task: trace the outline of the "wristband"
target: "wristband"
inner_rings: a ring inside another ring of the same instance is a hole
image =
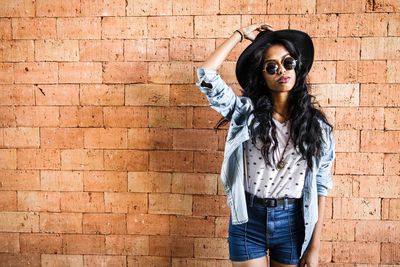
[[[239,32],[241,36],[241,38],[240,42],[242,42],[244,37],[244,34],[238,29],[234,31],[234,33],[237,32]]]

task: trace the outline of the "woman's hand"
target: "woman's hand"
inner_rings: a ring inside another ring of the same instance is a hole
[[[259,32],[264,30],[268,30],[273,31],[272,27],[268,24],[264,23],[259,23],[257,24],[253,24],[249,26],[242,28],[241,30],[243,33],[245,38],[253,42]],[[258,32],[256,32],[257,30]]]
[[[319,246],[309,246],[309,247],[305,252],[301,260],[299,267],[317,267],[318,265],[319,256],[320,248]]]

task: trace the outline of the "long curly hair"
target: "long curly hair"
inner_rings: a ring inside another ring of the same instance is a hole
[[[262,74],[263,58],[268,48],[275,44],[280,44],[285,47],[292,57],[296,59],[298,63],[295,68],[296,80],[294,87],[289,91],[288,100],[288,119],[291,125],[290,130],[290,135],[297,153],[301,154],[303,159],[306,159],[308,168],[312,168],[312,157],[315,156],[318,162],[322,156],[323,142],[323,130],[318,120],[319,119],[328,125],[331,132],[333,127],[328,121],[325,115],[315,97],[309,93],[309,88],[308,73],[302,65],[302,56],[293,44],[293,43],[285,39],[279,39],[261,46],[251,54],[251,62],[255,63],[248,67],[251,69],[246,86],[242,90],[243,96],[250,98],[255,108],[250,112],[255,115],[249,127],[252,144],[256,144],[257,137],[262,142],[261,153],[266,164],[272,167],[272,163],[270,160],[270,154],[278,148],[278,142],[276,136],[276,125],[272,118],[274,104],[274,100],[268,87]],[[224,122],[229,120],[222,118],[214,128],[219,128]]]

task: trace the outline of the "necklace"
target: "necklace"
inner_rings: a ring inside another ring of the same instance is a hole
[[[278,162],[277,166],[276,166],[279,170],[283,168],[286,164],[286,163],[283,159],[284,154],[291,138],[291,136],[289,136],[289,137],[286,144],[281,156],[280,160]],[[274,111],[280,115],[284,118],[285,118],[285,124],[287,121],[285,116],[284,116],[280,113],[274,109]]]

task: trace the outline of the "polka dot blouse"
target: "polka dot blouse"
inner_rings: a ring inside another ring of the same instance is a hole
[[[247,168],[247,176],[244,180],[244,185],[246,191],[260,197],[282,198],[286,196],[290,198],[301,198],[304,184],[306,165],[306,161],[295,150],[291,139],[284,153],[285,166],[280,170],[274,167],[266,166],[263,158],[261,154],[261,149],[262,145],[261,140],[257,139],[257,145],[253,144],[251,139],[245,142],[245,157]],[[276,125],[278,145],[277,151],[273,155],[277,164],[281,157],[285,146],[289,137],[289,130],[290,122],[281,123],[277,119],[273,118]]]

